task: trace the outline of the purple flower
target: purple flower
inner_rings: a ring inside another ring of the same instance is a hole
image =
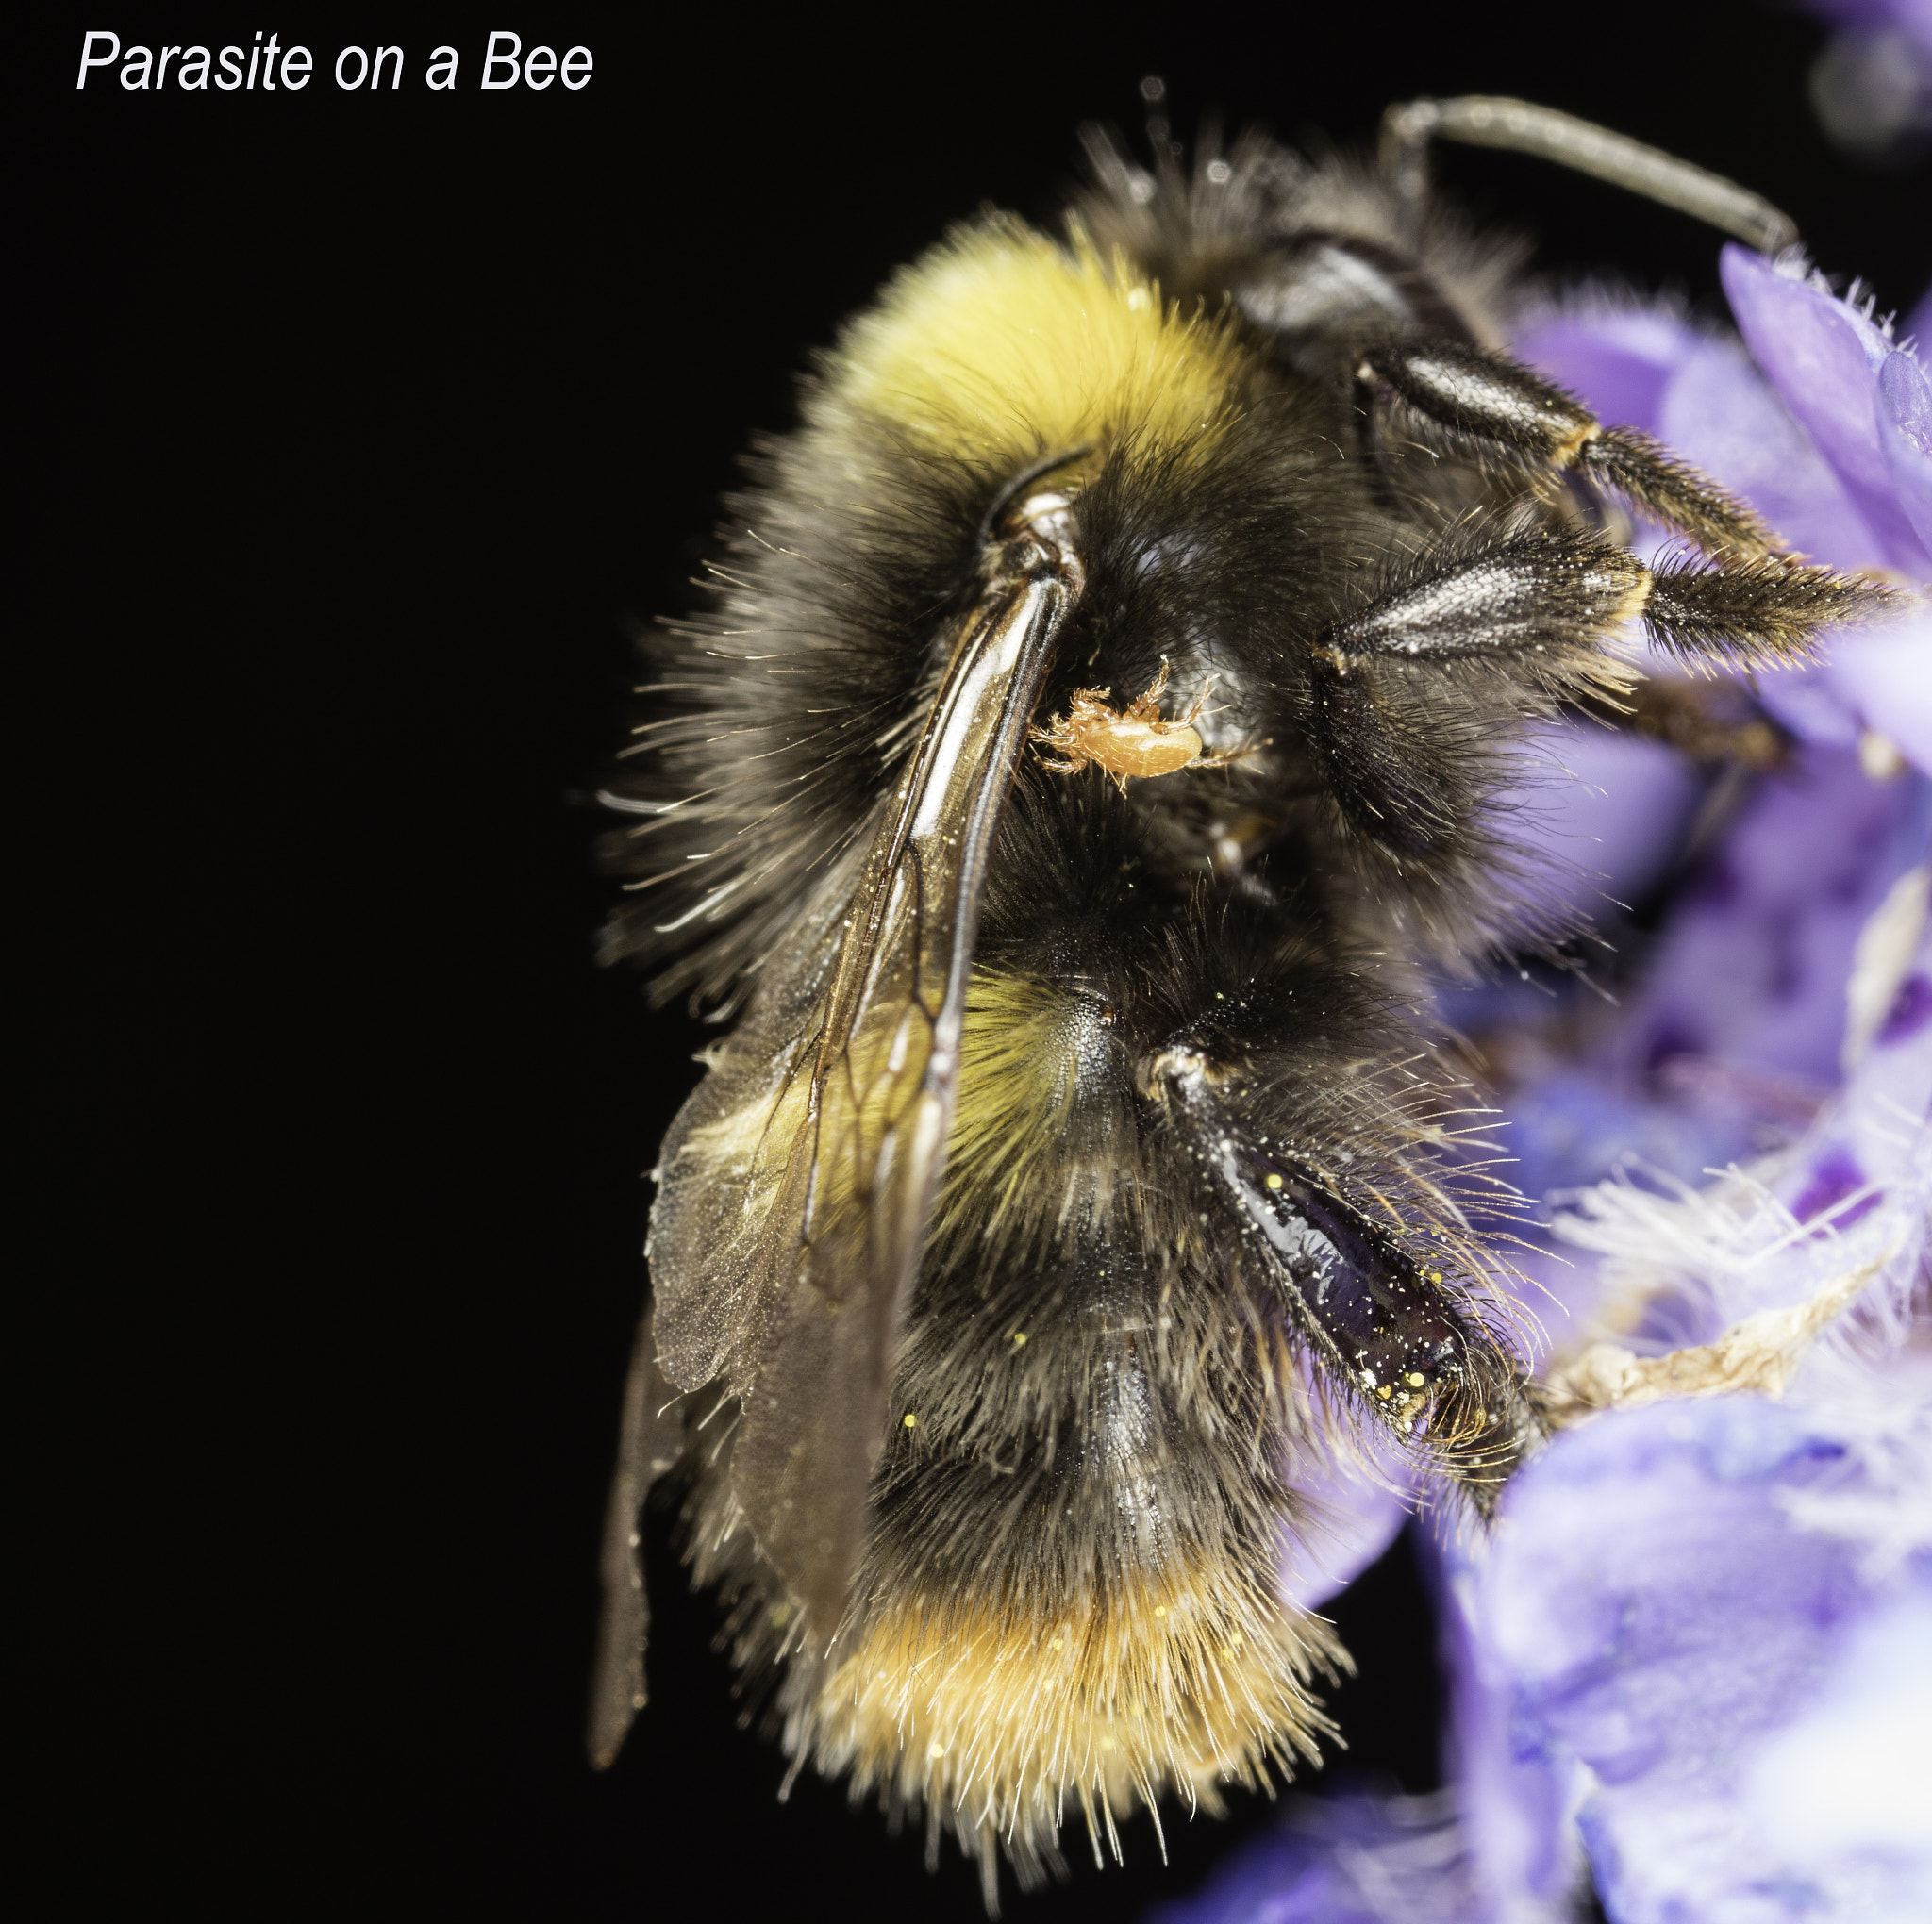
[[[1899,1707],[1932,1700],[1932,1535],[1923,1492],[1932,1470],[1932,1403],[1923,1384],[1886,1382],[1864,1402],[1786,1407],[1754,1396],[1618,1411],[1559,1438],[1507,1498],[1491,1553],[1462,1578],[1483,1686],[1502,1700],[1510,1759],[1542,1775],[1542,1809],[1572,1807],[1605,1907],[1615,1920],[1844,1917],[1911,1920],[1932,1915],[1932,1775],[1922,1742],[1884,1740]],[[1469,1825],[1484,1870],[1499,1856],[1493,1816]],[[1807,1783],[1829,1797],[1795,1827],[1789,1819]],[[1834,1729],[1830,1781],[1807,1745]],[[1872,1674],[1888,1652],[1897,1661],[1887,1676]]]
[[[1846,984],[1859,934],[1902,873],[1924,857],[1932,807],[1932,604],[1885,628],[1834,638],[1825,666],[1757,674],[1759,699],[1799,740],[1790,771],[1760,785],[1675,902],[1640,989],[1619,1017],[1520,1076],[1511,1107],[1518,1183],[1534,1196],[1597,1181],[1622,1157],[1690,1176],[1793,1137],[1831,1092],[1841,1068]],[[1924,436],[1926,381],[1916,360],[1862,302],[1839,300],[1796,259],[1779,265],[1728,247],[1724,280],[1752,350],[1665,308],[1588,302],[1531,320],[1518,348],[1612,419],[1647,429],[1747,496],[1796,547],[1840,567],[1880,569],[1907,583],[1932,576],[1932,557],[1913,519],[1932,497],[1932,440]],[[1524,816],[1544,851],[1569,866],[1571,902],[1587,913],[1640,898],[1675,858],[1707,788],[1687,764],[1654,742],[1583,724],[1548,730],[1540,754],[1563,778],[1541,784]],[[1453,1009],[1457,1025],[1525,1049],[1541,1020],[1537,995],[1482,992]]]
[[[1545,1367],[1577,1419],[1516,1475],[1490,1534],[1425,1537],[1450,1682],[1449,1791],[1437,1800],[1345,1796],[1292,1816],[1170,1924],[1305,1919],[1480,1924],[1565,1918],[1587,1875],[1615,1924],[1932,1917],[1932,1362],[1922,1326],[1932,1209],[1932,604],[1881,631],[1833,638],[1824,666],[1755,676],[1757,695],[1796,740],[1789,767],[1760,778],[1673,897],[1634,993],[1591,1020],[1523,983],[1462,993],[1448,1014],[1503,1061],[1519,1185],[1557,1202],[1551,1247],[1524,1266],[1559,1299]],[[1742,343],[1664,307],[1591,301],[1534,318],[1518,349],[1611,419],[1649,430],[1752,501],[1792,545],[1819,559],[1923,589],[1932,575],[1932,390],[1910,341],[1932,329],[1932,299],[1899,331],[1854,293],[1840,299],[1795,256],[1774,262],[1732,246],[1722,270]],[[1574,904],[1633,899],[1663,879],[1710,797],[1705,781],[1655,743],[1585,725],[1549,730],[1538,749],[1561,778],[1524,785],[1520,833],[1569,867]],[[1327,1491],[1333,1541],[1288,1577],[1290,1594],[1315,1602],[1375,1552],[1400,1513],[1368,1475]]]

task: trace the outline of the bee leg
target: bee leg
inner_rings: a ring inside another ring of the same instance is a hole
[[[1419,234],[1431,201],[1427,155],[1429,141],[1438,139],[1535,156],[1703,220],[1763,253],[1774,255],[1799,239],[1794,222],[1762,197],[1725,178],[1642,142],[1558,110],[1507,97],[1462,96],[1446,99],[1424,98],[1391,106],[1385,111],[1380,139],[1380,167],[1410,231]]]
[[[1328,789],[1351,828],[1398,864],[1425,864],[1455,838],[1457,830],[1447,770],[1424,741],[1400,721],[1381,698],[1372,666],[1332,645],[1316,653],[1310,663],[1311,698],[1315,714],[1309,737]]]
[[[1517,538],[1378,597],[1357,614],[1325,629],[1309,655],[1309,738],[1338,804],[1353,828],[1397,861],[1426,862],[1451,840],[1461,811],[1448,765],[1403,713],[1426,715],[1412,690],[1396,686],[1414,668],[1483,658],[1507,665],[1521,676],[1526,699],[1544,706],[1594,694],[1622,695],[1640,677],[1602,645],[1624,622],[1640,620],[1656,645],[1694,665],[1800,660],[1821,629],[1881,611],[1891,594],[1875,584],[1774,557],[1651,568],[1627,552],[1578,534],[1554,531]]]
[[[1351,1403],[1407,1440],[1430,1450],[1488,1511],[1509,1472],[1543,1433],[1526,1394],[1526,1372],[1448,1278],[1448,1257],[1422,1252],[1424,1236],[1399,1234],[1357,1207],[1332,1177],[1225,1100],[1230,1074],[1199,1044],[1183,1037],[1161,1051],[1146,1078],[1186,1142],[1199,1174],[1331,1381]]]
[[[1621,700],[1585,697],[1575,705],[1600,722],[1660,742],[1691,762],[1756,771],[1775,771],[1790,765],[1795,739],[1765,710],[1746,685],[1739,681],[1651,678]]]
[[[1361,354],[1354,375],[1359,388],[1372,397],[1392,398],[1429,431],[1445,451],[1509,462],[1548,478],[1568,472],[1623,497],[1643,515],[1686,534],[1712,556],[1765,557],[1781,552],[1779,541],[1753,510],[1637,429],[1606,426],[1574,396],[1504,357],[1446,340],[1424,338],[1374,345]]]

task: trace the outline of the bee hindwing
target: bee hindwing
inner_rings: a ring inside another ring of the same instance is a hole
[[[614,1761],[631,1723],[647,1700],[643,1663],[649,1619],[639,1528],[640,1509],[652,1484],[675,1466],[683,1445],[682,1398],[658,1369],[652,1310],[648,1306],[639,1325],[625,1386],[618,1457],[608,1502],[600,1566],[603,1598],[586,1742],[593,1767],[604,1769]]]

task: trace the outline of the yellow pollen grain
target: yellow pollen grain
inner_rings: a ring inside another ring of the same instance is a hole
[[[1426,1271],[1428,1281],[1432,1284],[1439,1285],[1443,1281],[1442,1271],[1435,1270]]]
[[[1025,1333],[1016,1331],[1011,1334],[1011,1340],[1016,1347],[1024,1346],[1027,1339]]]
[[[903,1418],[904,1427],[909,1430],[916,1427],[917,1421],[916,1414],[908,1411]]]
[[[1391,1388],[1388,1385],[1378,1387],[1377,1394],[1379,1398],[1386,1400],[1391,1396]]]
[[[1425,1378],[1421,1372],[1411,1371],[1407,1374],[1406,1380],[1409,1386],[1416,1388],[1424,1387]]]
[[[1265,1186],[1271,1190],[1280,1190],[1284,1185],[1284,1178],[1279,1173],[1270,1172],[1265,1179]]]

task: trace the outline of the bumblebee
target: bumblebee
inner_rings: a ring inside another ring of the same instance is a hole
[[[1392,108],[1378,161],[1307,160],[1257,135],[1182,159],[1159,125],[1153,168],[1091,134],[1091,178],[1057,238],[996,213],[955,232],[891,281],[807,380],[797,430],[757,445],[701,608],[653,637],[658,712],[606,793],[630,892],[606,943],[729,1023],[662,1149],[647,1250],[655,1296],[637,1338],[608,1518],[590,1752],[609,1764],[645,1697],[638,1511],[658,1478],[682,1478],[687,1560],[726,1597],[734,1661],[769,1700],[787,1751],[975,1858],[991,1909],[1003,1851],[1024,1887],[1060,1867],[1059,1826],[1077,1804],[1098,1857],[1125,1811],[1284,1775],[1329,1733],[1317,1692],[1348,1660],[1324,1623],[1281,1601],[1282,1546],[1312,1523],[1303,1485],[1338,1452],[1396,1450],[1478,1518],[1545,1428],[1507,1265],[1510,1195],[1467,1139],[1472,1104],[1430,1010],[1433,981],[1575,937],[1498,815],[1529,724],[1569,709],[1634,713],[1640,636],[1689,669],[1789,661],[1884,592],[1791,557],[1753,512],[1641,434],[1606,423],[1504,351],[1519,262],[1431,194],[1427,143],[1445,136],[1532,151],[1634,187],[1773,249],[1794,239],[1784,217],[1740,188],[1601,130],[1518,102],[1461,99]],[[1682,538],[1650,563],[1625,546],[1635,515]]]

